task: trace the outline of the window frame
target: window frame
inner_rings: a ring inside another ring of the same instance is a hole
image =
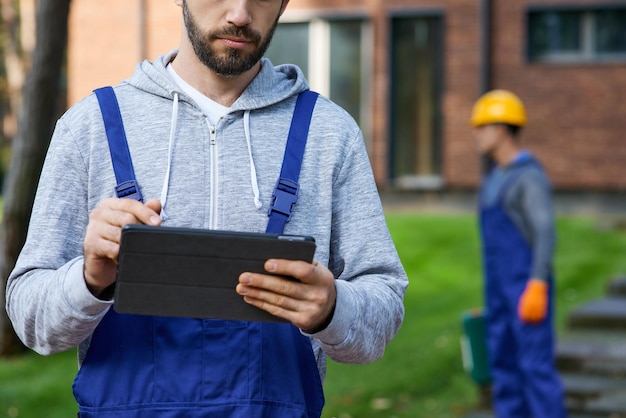
[[[544,64],[551,65],[594,64],[609,64],[613,63],[620,64],[626,63],[626,51],[622,53],[600,53],[594,50],[595,35],[594,31],[596,22],[595,13],[602,11],[626,11],[626,4],[604,3],[583,5],[579,4],[539,5],[531,5],[526,8],[525,17],[525,57],[527,63],[540,65]],[[581,46],[579,52],[549,52],[537,56],[533,51],[533,46],[531,40],[531,31],[530,24],[531,14],[549,12],[561,13],[568,12],[575,12],[580,13],[580,26]]]
[[[311,88],[323,95],[332,99],[330,94],[331,80],[331,56],[330,48],[326,49],[326,45],[330,46],[330,27],[334,22],[351,21],[361,21],[361,35],[360,44],[362,76],[360,90],[361,100],[358,118],[359,125],[363,135],[367,150],[371,154],[373,146],[373,108],[372,85],[374,74],[374,27],[370,16],[363,10],[340,11],[323,9],[317,10],[296,10],[286,11],[281,17],[279,23],[302,23],[308,26],[309,67],[303,70],[307,76]]]
[[[387,97],[389,113],[387,132],[388,141],[387,146],[387,178],[392,187],[402,190],[440,190],[445,187],[444,172],[445,172],[444,141],[443,128],[444,124],[443,101],[443,95],[445,78],[444,74],[445,60],[444,47],[446,43],[446,13],[444,8],[433,7],[435,8],[406,9],[391,10],[385,15],[388,23],[387,46],[387,65],[386,72],[389,78],[389,87]],[[437,172],[429,175],[413,174],[394,177],[394,158],[393,145],[394,129],[393,113],[395,108],[394,99],[394,93],[391,79],[394,65],[393,58],[393,22],[400,19],[430,19],[439,21],[436,29],[437,45],[441,52],[434,62],[434,69],[439,75],[434,86],[434,93],[438,100],[437,106],[434,110],[436,114],[435,139],[435,145],[438,149],[435,163],[438,167]]]

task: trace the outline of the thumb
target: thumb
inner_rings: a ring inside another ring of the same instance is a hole
[[[160,214],[162,207],[161,202],[157,199],[151,199],[145,203],[145,206],[151,209],[157,213],[158,214]]]

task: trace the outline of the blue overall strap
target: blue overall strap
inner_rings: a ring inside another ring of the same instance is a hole
[[[298,198],[299,190],[298,180],[313,111],[318,94],[307,89],[299,94],[296,104],[285,149],[281,171],[273,193],[268,215],[269,219],[266,232],[278,234],[282,233],[286,223],[290,220],[293,208]]]
[[[113,88],[109,86],[94,90],[100,106],[105,127],[114,171],[117,183],[115,190],[117,198],[129,198],[142,201],[142,196],[136,181],[134,171],[119,107]]]

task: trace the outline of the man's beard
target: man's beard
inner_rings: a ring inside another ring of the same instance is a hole
[[[263,56],[267,50],[269,46],[278,22],[278,17],[264,38],[256,31],[254,31],[247,26],[240,27],[236,26],[230,26],[223,29],[207,33],[203,33],[190,13],[188,9],[186,0],[183,0],[183,15],[185,25],[189,39],[197,57],[204,65],[219,75],[226,77],[232,77],[240,75],[251,69]],[[212,40],[229,36],[242,37],[256,45],[256,47],[253,51],[248,53],[238,49],[229,48],[223,56],[210,46]]]

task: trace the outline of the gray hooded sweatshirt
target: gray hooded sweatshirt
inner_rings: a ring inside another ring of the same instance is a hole
[[[309,87],[299,68],[289,65],[274,67],[268,59],[262,60],[262,70],[228,111],[213,127],[194,101],[183,93],[165,69],[177,52],[173,51],[151,62],[139,63],[133,76],[115,87],[137,179],[145,201],[155,197],[162,201],[166,226],[264,232],[273,188],[280,172],[285,145],[297,94]],[[404,317],[403,298],[408,281],[389,234],[361,133],[354,120],[344,110],[321,96],[315,107],[300,176],[300,197],[284,233],[313,235],[317,244],[315,259],[329,267],[336,279],[337,300],[333,319],[325,329],[310,336],[322,378],[325,373],[325,355],[339,362],[364,363],[377,360],[398,330]],[[81,360],[91,335],[114,301],[95,298],[87,289],[83,275],[83,241],[90,213],[103,199],[113,197],[116,184],[101,113],[93,93],[68,110],[57,123],[43,169],[33,209],[27,240],[7,284],[6,307],[17,334],[27,346],[44,355],[80,346]]]

